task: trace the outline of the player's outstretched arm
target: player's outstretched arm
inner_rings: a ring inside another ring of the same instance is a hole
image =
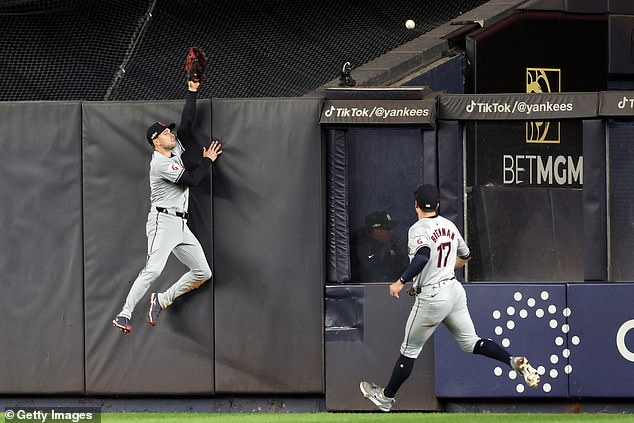
[[[199,165],[199,166],[192,170],[185,170],[176,182],[178,184],[189,186],[196,186],[202,180],[209,170],[209,165],[215,161],[222,152],[221,145],[218,140],[213,140],[208,148],[203,148],[203,159]]]
[[[196,112],[197,91],[200,84],[199,82],[188,81],[188,88],[185,99],[185,105],[182,112],[181,121],[177,129],[178,138],[184,143],[185,148],[188,148],[193,141],[193,137],[191,131]]]

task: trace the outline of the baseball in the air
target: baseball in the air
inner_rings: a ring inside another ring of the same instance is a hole
[[[410,30],[415,28],[415,23],[412,19],[408,19],[405,23],[405,27]]]

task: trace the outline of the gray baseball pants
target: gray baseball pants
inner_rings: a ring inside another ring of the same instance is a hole
[[[440,323],[444,323],[464,352],[472,353],[476,343],[480,338],[476,333],[473,322],[468,311],[466,293],[461,283],[454,278],[441,285],[437,284],[423,287],[421,293],[417,295],[406,324],[404,338],[400,351],[402,355],[411,358],[417,358],[426,342],[432,335]]]
[[[176,298],[198,287],[211,277],[212,273],[207,261],[203,250],[199,242],[186,224],[186,220],[170,214],[160,213],[153,209],[149,214],[146,229],[148,245],[148,252],[146,264],[135,280],[126,299],[125,304],[119,315],[130,318],[136,305],[146,293],[152,284],[161,274],[172,252],[190,270],[164,292],[158,294],[158,299],[161,307],[166,308],[170,306]]]

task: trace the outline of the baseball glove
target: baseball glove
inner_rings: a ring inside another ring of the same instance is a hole
[[[407,292],[408,292],[409,297],[410,296],[416,296],[417,294],[415,288],[412,287],[414,286],[410,287],[409,287]]]
[[[189,80],[195,82],[199,83],[203,81],[207,65],[208,59],[205,53],[201,48],[195,47],[191,47],[187,55],[185,65],[185,69],[187,73]]]

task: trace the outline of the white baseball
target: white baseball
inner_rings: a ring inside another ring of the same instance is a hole
[[[405,27],[410,30],[415,28],[415,23],[412,19],[408,19],[405,23]]]

